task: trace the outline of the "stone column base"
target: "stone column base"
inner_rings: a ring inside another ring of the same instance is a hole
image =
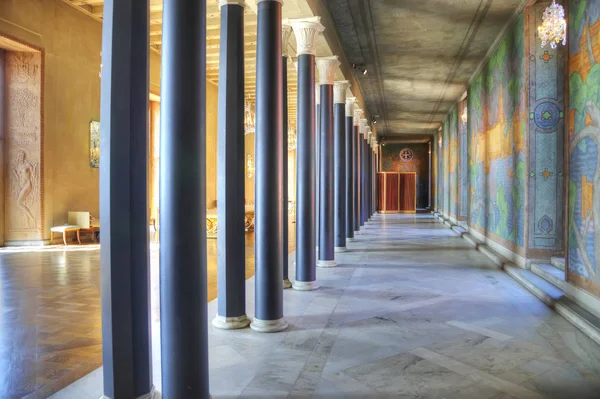
[[[251,322],[249,318],[245,315],[237,317],[226,317],[217,315],[212,321],[212,325],[217,328],[226,330],[246,328]]]
[[[308,282],[296,280],[293,284],[293,288],[294,290],[303,291],[310,291],[318,289],[319,287],[318,283],[315,281],[308,281]]]
[[[288,279],[284,279],[283,282],[283,288],[285,289],[292,288],[292,282]]]
[[[254,318],[250,324],[250,328],[255,331],[265,333],[272,333],[279,332],[285,330],[288,326],[287,321],[283,318],[276,320],[262,320]]]
[[[336,267],[337,265],[336,261],[334,260],[317,260],[317,262],[316,266],[318,267],[325,268]]]
[[[346,252],[348,251],[347,247],[335,247],[334,250],[335,253],[339,253]]]

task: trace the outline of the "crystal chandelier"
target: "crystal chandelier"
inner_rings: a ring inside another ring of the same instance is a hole
[[[255,168],[252,155],[251,154],[247,154],[247,178],[250,179],[254,176]]]
[[[296,149],[297,145],[297,137],[295,125],[294,126],[291,122],[289,125],[288,132],[288,151],[292,151]]]
[[[254,111],[251,103],[247,100],[245,103],[244,122],[244,135],[256,133],[255,132],[255,120]]]
[[[466,124],[468,121],[468,112],[467,107],[464,107],[463,114],[462,112],[461,118],[462,122]]]
[[[558,4],[553,0],[553,3],[545,9],[542,18],[542,24],[538,28],[538,33],[541,43],[542,48],[549,43],[551,48],[555,49],[558,43],[566,44],[566,28],[567,24],[565,18],[564,10],[562,6]]]

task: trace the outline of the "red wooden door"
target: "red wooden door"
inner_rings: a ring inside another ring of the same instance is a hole
[[[400,206],[399,210],[402,212],[416,212],[416,173],[401,173],[399,178],[400,184],[399,190],[400,194],[399,199]]]

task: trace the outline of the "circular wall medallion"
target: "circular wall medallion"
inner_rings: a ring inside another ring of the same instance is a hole
[[[535,109],[534,114],[534,120],[537,126],[543,129],[550,129],[556,126],[561,118],[561,112],[557,105],[551,102],[543,102],[538,105]]]
[[[413,152],[412,150],[408,148],[403,148],[399,153],[400,160],[404,162],[407,162],[413,159]]]

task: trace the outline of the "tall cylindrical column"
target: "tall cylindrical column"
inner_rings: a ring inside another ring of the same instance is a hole
[[[317,267],[332,267],[336,266],[334,251],[334,200],[333,196],[334,182],[334,164],[333,153],[334,147],[333,116],[333,87],[336,69],[340,63],[337,56],[318,58],[316,62],[319,73],[321,107],[320,124],[320,134],[321,138],[319,152],[320,159],[319,172],[319,205],[320,209],[319,226],[319,245]]]
[[[296,173],[297,177],[296,200],[296,278],[292,287],[297,290],[313,290],[319,287],[316,281],[316,263],[315,240],[316,227],[315,220],[316,160],[315,141],[315,63],[316,43],[317,35],[325,29],[320,23],[320,17],[290,21],[296,38],[298,58],[297,109],[297,146],[296,150],[297,166]]]
[[[163,2],[163,19],[161,83],[160,188],[160,278],[162,381],[163,397],[168,398],[209,398],[207,328],[207,299],[206,230],[198,227],[206,224],[206,105],[205,101],[206,83],[205,62],[206,2],[202,0],[174,0]]]
[[[373,205],[373,151],[371,148],[371,137],[374,135],[370,128],[369,131],[367,141],[367,165],[368,163],[367,172],[368,170],[367,179],[367,220],[371,220]]]
[[[315,148],[316,154],[315,159],[316,187],[315,196],[316,208],[315,212],[316,224],[316,239],[315,244],[318,249],[320,232],[319,233],[320,219],[320,155],[321,128],[320,125],[321,116],[320,93],[320,85],[317,81],[315,85],[315,109],[316,107],[315,116]]]
[[[219,225],[217,234],[218,282],[218,305],[217,314],[212,323],[215,327],[223,329],[234,329],[247,327],[250,323],[245,311],[245,202],[244,111],[244,92],[237,89],[244,86],[244,0],[221,0],[219,4],[221,14],[218,101],[217,196],[217,208]]]
[[[345,110],[346,121],[345,125],[346,147],[345,165],[346,173],[346,237],[348,241],[353,240],[354,236],[354,158],[353,160],[355,143],[353,138],[354,134],[353,118],[354,104],[357,98],[353,97],[347,97],[346,101]]]
[[[335,252],[343,252],[347,250],[346,245],[346,197],[347,193],[346,178],[346,120],[345,113],[346,91],[350,85],[349,82],[344,80],[334,82],[334,182],[334,246]]]
[[[103,392],[106,397],[116,398],[153,397],[152,362],[150,323],[150,282],[148,236],[148,95],[149,83],[148,0],[128,1],[105,0],[102,32],[102,46],[101,113],[100,210],[102,227],[100,257],[103,381]],[[0,104],[11,104],[12,99],[4,88],[4,79],[0,84]],[[0,80],[4,74],[4,57],[0,57]],[[0,132],[0,151],[2,147],[3,132]],[[13,372],[1,370],[8,378]],[[0,110],[0,124],[4,122],[2,114]],[[200,334],[195,341],[201,342]]]
[[[261,332],[276,332],[287,328],[287,323],[283,317],[283,246],[282,239],[283,221],[282,217],[283,175],[282,167],[283,163],[282,100],[282,65],[281,61],[282,39],[282,2],[278,0],[259,0],[257,4],[256,94],[255,165],[255,317],[250,325],[252,329]]]
[[[361,180],[360,176],[361,172],[360,161],[361,150],[360,129],[360,120],[362,112],[359,108],[355,107],[354,114],[353,141],[353,157],[354,179],[354,186],[353,190],[354,200],[354,224],[355,236],[360,234],[360,205],[361,201],[360,194],[360,185]]]
[[[363,227],[368,218],[367,207],[367,161],[366,139],[367,131],[367,120],[363,118],[360,121],[360,157],[361,155],[360,162],[361,167],[360,182],[360,189],[361,187],[360,196],[360,223]]]
[[[291,288],[292,284],[289,278],[288,272],[289,264],[289,253],[288,198],[288,140],[289,114],[288,116],[288,95],[287,68],[289,56],[288,43],[293,30],[289,24],[282,24],[282,56],[281,60],[282,64],[282,107],[283,116],[282,121],[283,125],[282,132],[283,133],[282,142],[283,161],[282,168],[283,173],[282,180],[283,189],[282,202],[282,214],[283,232],[282,236],[283,266],[283,289]]]

